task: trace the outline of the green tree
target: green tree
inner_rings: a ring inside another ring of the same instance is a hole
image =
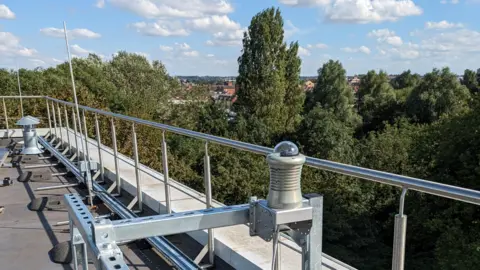
[[[291,43],[286,53],[286,65],[285,76],[286,90],[285,97],[284,101],[285,109],[287,116],[285,124],[286,131],[291,132],[295,131],[297,127],[301,120],[301,114],[305,100],[305,93],[301,86],[300,81],[301,60],[298,56],[298,50],[299,46],[298,42],[294,42],[296,43]]]
[[[382,126],[384,121],[393,122],[394,119],[402,113],[397,111],[402,109],[397,106],[396,98],[396,94],[389,82],[389,78],[387,72],[381,71],[377,74],[374,70],[370,70],[362,79],[358,93],[357,92],[359,107],[359,112],[364,121],[364,131],[377,130]]]
[[[407,113],[415,121],[423,123],[430,123],[437,120],[444,115],[455,115],[464,112],[468,109],[468,105],[471,98],[469,90],[458,82],[457,77],[454,73],[450,72],[450,68],[444,68],[441,70],[435,69],[431,72],[424,75],[422,82],[413,89],[407,101]]]
[[[268,128],[268,133],[275,134],[283,132],[285,128],[286,118],[284,103],[286,94],[285,73],[286,61],[285,63],[286,47],[284,40],[283,19],[279,9],[269,8],[255,15],[251,21],[248,31],[244,34],[242,54],[238,59],[239,69],[239,74],[237,78],[237,84],[239,85],[238,98],[233,108],[243,117],[248,121],[253,117],[257,119]]]
[[[466,69],[463,76],[462,80],[462,84],[466,86],[470,91],[472,93],[477,93],[479,89],[479,83],[477,79],[477,74],[476,72],[472,70]]]
[[[391,80],[391,85],[396,89],[402,89],[406,88],[415,87],[421,80],[421,78],[419,74],[414,74],[409,70],[402,72],[400,75],[395,78]]]
[[[318,75],[317,82],[314,89],[310,94],[307,101],[307,107],[309,110],[314,108],[318,104],[324,108],[332,111],[334,115],[343,122],[355,127],[361,122],[360,118],[356,112],[354,106],[354,96],[352,88],[348,84],[346,80],[346,72],[342,65],[339,61],[330,60],[321,67],[318,71]]]

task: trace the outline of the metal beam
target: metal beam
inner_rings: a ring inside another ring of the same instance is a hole
[[[249,205],[245,205],[241,205],[185,212],[148,217],[137,218],[126,220],[112,221],[113,229],[115,233],[115,241],[119,242],[125,240],[141,239],[153,236],[161,236],[170,235],[213,228],[217,228],[249,223]]]

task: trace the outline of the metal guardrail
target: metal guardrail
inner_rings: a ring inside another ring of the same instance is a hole
[[[315,168],[354,177],[402,188],[400,199],[399,214],[395,217],[394,247],[392,263],[392,269],[404,269],[406,221],[407,216],[403,213],[406,191],[412,190],[473,204],[480,205],[480,191],[429,181],[421,179],[384,172],[315,158],[307,157],[305,165]],[[273,152],[272,148],[256,145],[211,135],[184,129],[137,118],[100,110],[84,106],[79,106],[83,113],[89,112],[98,115],[102,115],[111,118],[111,126],[114,156],[117,175],[117,179],[108,191],[110,192],[116,187],[120,192],[121,184],[118,169],[118,151],[116,146],[115,119],[126,121],[132,123],[132,134],[134,146],[134,155],[137,185],[137,200],[141,209],[142,195],[139,176],[138,152],[136,146],[135,124],[147,126],[162,130],[162,158],[167,212],[171,212],[169,175],[168,170],[167,146],[165,138],[165,131],[205,141],[205,160],[209,161],[208,150],[208,143],[215,143],[233,148],[263,155],[267,155]],[[46,99],[50,133],[52,135],[52,129],[49,102],[55,112],[55,103],[61,120],[59,104],[70,107],[75,107],[74,103],[43,96],[21,96],[25,99]],[[205,169],[205,191],[207,208],[210,208],[212,199],[211,194],[210,169],[209,162]],[[21,98],[17,96],[1,96],[4,112],[4,119],[8,119],[5,103],[5,99]],[[213,260],[214,249],[213,241],[209,241],[209,257]],[[53,113],[54,128],[57,126],[54,111]],[[209,231],[209,240],[213,238],[213,231]],[[99,133],[98,124],[96,120],[96,134]],[[101,148],[101,144],[98,140],[98,147]],[[74,120],[74,127],[77,121]],[[102,161],[100,156],[100,166]]]

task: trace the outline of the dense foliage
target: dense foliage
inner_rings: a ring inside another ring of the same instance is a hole
[[[298,57],[298,43],[284,43],[283,20],[279,11],[272,8],[259,13],[253,19],[244,37],[242,54],[239,59],[238,101],[233,108],[239,115],[231,122],[222,108],[209,101],[207,87],[199,84],[189,90],[183,89],[177,79],[170,77],[160,61],[150,62],[142,56],[121,52],[104,62],[96,55],[72,60],[80,103],[88,106],[151,120],[215,135],[271,146],[283,139],[294,140],[307,155],[480,190],[480,124],[478,92],[480,74],[467,70],[461,82],[448,68],[433,71],[423,76],[406,71],[392,81],[385,72],[370,71],[363,77],[356,97],[345,79],[346,72],[339,61],[329,61],[319,68],[315,89],[306,96],[300,86],[300,71],[301,61]],[[399,189],[305,167],[302,180],[303,191],[321,193],[325,195],[324,218],[324,252],[360,269],[390,269],[393,234],[393,218],[398,209]],[[477,269],[480,264],[480,207],[410,191],[407,194],[405,210],[408,218],[406,269]],[[213,191],[215,198],[228,204],[246,202],[250,196],[265,196],[268,188],[268,171],[264,157],[216,145],[210,145]],[[171,177],[201,191],[203,187],[203,142],[167,133]],[[23,93],[30,95],[45,95],[72,101],[68,64],[64,63],[47,69],[20,70]],[[161,131],[147,127],[137,126],[141,162],[161,171],[160,147]],[[17,94],[16,73],[2,68],[0,72],[0,95],[13,95]],[[118,146],[123,154],[131,154],[132,145],[129,123],[117,121]],[[25,99],[25,108],[29,114],[46,116],[45,104]],[[20,114],[17,101],[6,100],[11,127]],[[111,146],[109,119],[100,116],[103,142]],[[89,135],[94,134],[92,115],[88,115]],[[184,105],[169,102],[176,98],[184,100]]]

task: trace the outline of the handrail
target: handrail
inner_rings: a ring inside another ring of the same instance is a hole
[[[305,165],[315,168],[354,177],[412,190],[470,203],[480,205],[480,191],[440,183],[406,176],[374,170],[346,164],[339,163],[311,157],[307,157]],[[82,109],[94,113],[160,129],[165,131],[222,145],[231,147],[237,149],[259,154],[266,155],[270,154],[274,150],[271,148],[252,144],[207,134],[202,133],[155,122],[105,111],[81,105],[78,106]],[[48,100],[64,104],[71,107],[73,103],[49,97],[37,96],[40,98],[44,98]],[[35,98],[36,96],[26,96],[22,98]],[[2,97],[1,98],[13,98],[16,96]]]
[[[324,170],[390,185],[418,191],[430,194],[470,203],[480,205],[480,191],[469,189],[411,177],[369,169],[320,159],[311,157],[307,157],[305,164],[311,167]],[[156,128],[181,135],[227,146],[237,149],[264,155],[270,154],[273,150],[272,148],[252,144],[189,130],[158,123],[151,121],[123,115],[92,108],[81,105],[80,108],[91,112],[132,122],[139,124]],[[46,99],[64,104],[68,106],[73,106],[74,104],[69,102],[56,99],[49,97],[45,97]]]

